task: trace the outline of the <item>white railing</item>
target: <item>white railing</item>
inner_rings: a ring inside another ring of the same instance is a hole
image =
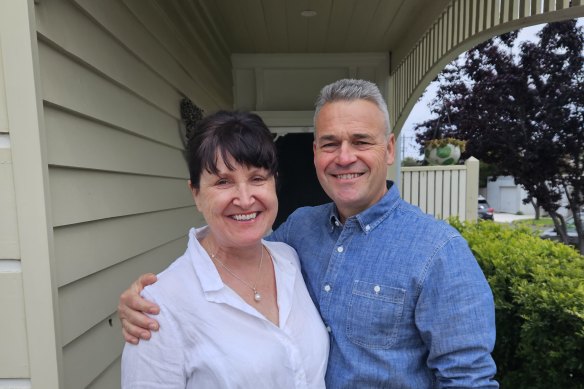
[[[468,158],[464,165],[444,166],[401,167],[400,191],[403,199],[419,207],[425,212],[441,219],[446,219],[451,216],[456,216],[462,221],[477,220],[477,214],[479,162],[475,157]]]

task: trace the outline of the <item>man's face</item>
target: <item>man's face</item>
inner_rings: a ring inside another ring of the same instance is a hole
[[[335,202],[342,220],[359,213],[377,203],[387,191],[386,184],[387,165],[392,164],[394,160],[394,135],[386,137],[384,116],[374,103],[364,100],[341,101],[324,104],[315,121],[314,162],[319,182],[329,197]]]

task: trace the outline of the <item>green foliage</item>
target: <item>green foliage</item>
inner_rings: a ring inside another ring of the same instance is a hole
[[[538,41],[515,44],[517,32],[512,32],[488,40],[466,52],[463,59],[459,59],[446,66],[437,78],[438,90],[431,104],[432,118],[416,125],[417,141],[420,145],[429,139],[452,137],[466,141],[466,156],[472,156],[491,165],[494,170],[492,176],[509,175],[514,177],[515,183],[523,186],[527,193],[524,203],[540,207],[557,220],[560,201],[565,197],[572,213],[577,214],[584,203],[584,105],[584,29],[575,19],[546,24],[537,34]],[[580,252],[584,255],[584,230],[578,230]],[[569,241],[559,220],[556,225],[562,239]]]
[[[558,388],[584,388],[584,257],[572,248],[562,244],[539,239],[530,229],[521,227],[513,228],[487,221],[478,223],[463,223],[453,219],[451,223],[465,237],[484,272],[494,294],[496,309],[497,341],[493,355],[498,367],[498,378],[502,387],[539,389]]]
[[[421,165],[421,162],[412,157],[408,157],[410,156],[406,157],[402,160],[401,165],[402,166],[406,167],[419,166]]]
[[[429,149],[436,148],[440,148],[445,146],[451,144],[460,148],[461,153],[465,152],[466,141],[450,137],[445,138],[441,138],[426,140],[424,143],[425,148]]]

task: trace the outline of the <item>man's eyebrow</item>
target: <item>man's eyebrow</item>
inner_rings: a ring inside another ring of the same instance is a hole
[[[355,133],[357,134],[352,134],[352,137],[358,139],[369,139],[373,138],[371,134],[363,133]]]
[[[330,134],[326,135],[325,135],[318,137],[317,141],[334,141],[338,139],[338,137],[334,135]]]

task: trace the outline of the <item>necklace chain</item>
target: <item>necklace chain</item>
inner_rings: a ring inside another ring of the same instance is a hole
[[[257,276],[254,284],[252,285],[247,282],[240,277],[225,265],[222,261],[217,258],[216,253],[211,253],[211,259],[215,261],[221,265],[226,271],[242,283],[253,291],[254,295],[254,301],[259,303],[262,298],[261,294],[258,292],[256,287],[260,277],[264,254],[264,249],[262,244],[261,249],[261,253]]]

